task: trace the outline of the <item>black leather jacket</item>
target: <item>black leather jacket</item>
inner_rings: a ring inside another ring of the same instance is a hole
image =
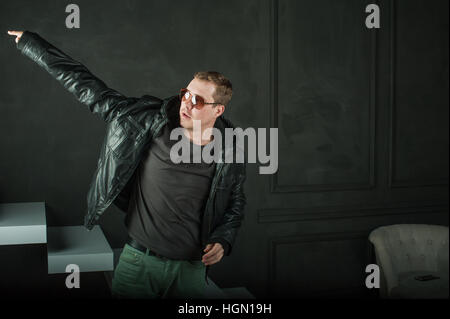
[[[135,176],[136,169],[143,156],[143,151],[149,147],[152,140],[166,123],[173,124],[179,121],[178,111],[180,106],[180,101],[177,95],[162,99],[144,94],[141,98],[127,97],[108,87],[82,64],[74,60],[33,32],[25,31],[17,45],[18,49],[44,69],[57,80],[93,113],[98,114],[107,124],[106,135],[102,146],[97,168],[93,176],[87,198],[87,212],[84,222],[85,227],[90,230],[104,212],[112,203],[125,212],[127,211],[131,189]],[[203,216],[202,235],[203,248],[208,243],[220,242],[224,248],[225,255],[229,255],[242,220],[246,199],[244,193],[245,163],[227,163],[223,160],[217,164]],[[225,137],[224,128],[234,126],[221,115],[214,124]],[[223,139],[222,146],[226,145]]]

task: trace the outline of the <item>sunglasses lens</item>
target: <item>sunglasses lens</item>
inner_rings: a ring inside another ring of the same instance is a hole
[[[193,104],[196,108],[200,110],[204,105],[204,101],[202,97],[198,96],[195,96],[196,101],[195,104]]]
[[[190,101],[193,107],[200,109],[204,106],[204,101],[202,97],[191,94],[187,89],[182,89],[180,92],[180,98],[185,102]]]

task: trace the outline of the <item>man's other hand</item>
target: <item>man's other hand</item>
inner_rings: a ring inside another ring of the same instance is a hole
[[[23,33],[23,31],[8,31],[8,34],[15,36],[16,36],[15,42],[18,43]]]
[[[202,261],[206,266],[214,264],[220,261],[222,258],[224,254],[224,250],[221,244],[219,243],[216,243],[212,244],[208,244],[204,250],[207,253],[203,255],[202,260]]]

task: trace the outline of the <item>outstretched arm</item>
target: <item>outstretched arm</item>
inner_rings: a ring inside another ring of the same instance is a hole
[[[107,87],[105,83],[92,74],[86,67],[49,43],[37,34],[29,31],[7,31],[11,35],[16,36],[17,48],[26,56],[30,58],[57,80],[82,103],[86,105],[92,113],[100,115],[104,121],[109,122],[123,113],[127,106],[136,101],[136,98],[128,98],[116,91]]]

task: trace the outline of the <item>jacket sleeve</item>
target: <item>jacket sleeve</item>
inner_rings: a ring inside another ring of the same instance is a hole
[[[238,167],[238,172],[236,181],[233,184],[229,202],[221,223],[212,233],[207,243],[213,243],[217,242],[221,243],[224,248],[224,255],[228,257],[231,253],[232,247],[244,216],[244,208],[246,204],[246,197],[244,193],[244,184],[246,177],[245,164],[236,164]]]
[[[82,103],[86,105],[92,113],[100,115],[104,121],[109,122],[119,115],[129,104],[136,100],[135,98],[128,98],[114,90],[107,87],[105,83],[92,74],[85,66],[70,57],[52,45],[35,33],[26,30],[16,46],[21,52],[39,65],[58,81]]]

